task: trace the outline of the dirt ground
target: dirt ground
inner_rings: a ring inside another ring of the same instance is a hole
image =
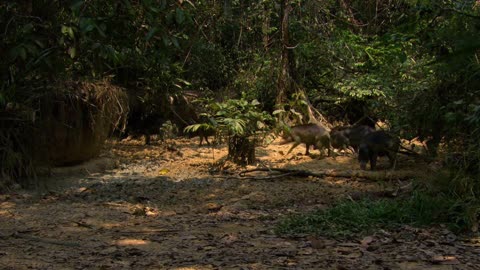
[[[9,194],[0,195],[0,269],[443,269],[480,269],[480,239],[455,235],[442,226],[422,229],[405,226],[393,231],[379,231],[369,236],[357,239],[341,240],[320,236],[308,235],[293,238],[278,236],[273,231],[275,224],[286,215],[329,207],[340,199],[379,194],[387,190],[395,190],[396,185],[407,186],[411,180],[408,176],[429,174],[430,167],[402,156],[394,173],[381,170],[374,173],[390,181],[374,181],[359,177],[335,177],[334,172],[356,172],[359,166],[351,155],[321,158],[315,149],[312,156],[304,156],[305,146],[299,146],[289,155],[284,155],[291,145],[279,145],[278,141],[257,149],[258,168],[272,167],[307,170],[313,172],[332,172],[330,177],[266,177],[266,173],[252,174],[250,178],[240,178],[237,173],[244,169],[222,162],[226,154],[226,146],[199,147],[196,139],[178,139],[166,144],[142,145],[140,141],[109,142],[101,158],[75,169],[66,168],[54,170],[54,175],[43,181],[39,192],[18,190]],[[388,165],[388,160],[380,159],[380,167]]]

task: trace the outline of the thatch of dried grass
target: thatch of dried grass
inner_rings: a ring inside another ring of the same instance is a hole
[[[9,182],[16,181],[21,177],[30,179],[35,178],[35,167],[40,166],[54,166],[75,164],[92,158],[98,155],[106,139],[114,129],[124,129],[128,112],[128,106],[127,97],[123,89],[111,84],[107,79],[98,82],[70,81],[58,83],[53,86],[54,90],[32,98],[24,104],[16,103],[10,103],[4,108],[0,108],[0,189]]]
[[[39,105],[40,110],[39,121],[42,128],[38,141],[38,146],[44,146],[48,154],[48,161],[53,165],[66,165],[75,164],[89,159],[98,155],[106,139],[115,128],[124,129],[128,107],[127,97],[124,90],[109,83],[106,79],[98,82],[63,82],[54,87],[58,90],[41,97]],[[44,149],[39,148],[36,152],[43,156]]]

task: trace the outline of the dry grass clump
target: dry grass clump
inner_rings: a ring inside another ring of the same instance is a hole
[[[98,155],[105,140],[114,129],[124,129],[128,110],[128,102],[126,92],[121,88],[112,84],[107,80],[93,82],[79,81],[59,82],[45,90],[43,94],[35,96],[23,103],[8,103],[5,107],[0,109],[0,183],[4,183],[21,177],[34,178],[36,165],[44,166],[67,165],[82,162]]]

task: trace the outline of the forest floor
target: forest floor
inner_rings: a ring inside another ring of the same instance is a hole
[[[428,165],[401,157],[395,172],[382,169],[372,173],[387,179],[382,181],[354,176],[359,166],[352,155],[321,158],[315,149],[312,156],[304,156],[305,146],[299,146],[289,155],[284,155],[291,145],[279,145],[278,140],[267,146],[257,148],[258,166],[306,170],[312,172],[330,172],[331,176],[321,177],[269,177],[263,172],[242,178],[237,173],[244,169],[222,162],[227,154],[226,146],[199,147],[196,139],[179,139],[169,142],[176,145],[172,148],[159,143],[147,146],[136,140],[113,141],[109,142],[100,160],[113,160],[116,166],[99,163],[81,166],[82,170],[58,170],[53,176],[43,180],[40,191],[19,190],[0,196],[0,269],[443,269],[480,269],[480,240],[456,235],[441,226],[426,228],[401,227],[392,231],[380,230],[367,236],[342,240],[315,235],[291,237],[276,235],[273,230],[281,219],[293,213],[303,213],[316,209],[324,209],[345,198],[353,199],[395,189],[396,185],[407,186],[413,177],[429,174]],[[335,172],[352,172],[352,177],[335,176]],[[382,158],[379,165],[386,166],[389,160]],[[218,169],[235,174],[218,174]]]

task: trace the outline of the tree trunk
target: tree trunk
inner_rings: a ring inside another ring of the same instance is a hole
[[[232,16],[231,7],[231,0],[224,0],[224,15],[227,20],[231,20],[231,14]]]
[[[296,108],[302,111],[306,116],[303,121],[306,123],[319,121],[328,127],[327,122],[321,114],[310,103],[306,94],[296,83],[298,80],[296,73],[295,63],[293,50],[293,46],[290,45],[289,34],[289,15],[293,8],[289,0],[282,0],[281,13],[281,41],[282,51],[280,63],[280,72],[277,83],[277,91],[276,104],[279,109],[285,109],[281,106],[286,103],[293,93],[297,93],[297,98],[305,100],[306,108]],[[283,114],[279,114],[280,119],[278,120],[285,122],[287,115]]]
[[[282,48],[281,61],[281,67],[280,72],[277,83],[277,93],[276,102],[277,106],[286,103],[290,94],[293,92],[293,81],[291,76],[292,72],[291,58],[292,54],[289,48],[289,33],[288,29],[289,23],[289,13],[291,12],[292,8],[289,0],[282,0],[281,13],[281,44]]]
[[[306,122],[315,121],[316,120],[312,112],[313,109],[305,94],[296,84],[297,79],[293,49],[290,44],[289,35],[289,15],[293,8],[291,5],[289,0],[283,0],[281,10],[281,42],[282,50],[280,67],[281,67],[277,83],[277,92],[276,103],[277,107],[282,108],[281,105],[287,103],[289,98],[291,97],[293,93],[299,93],[298,97],[305,100],[309,107],[304,111],[307,115]],[[288,117],[285,115],[279,114],[280,117]],[[278,119],[282,121],[286,119]]]
[[[269,48],[270,44],[269,30],[270,28],[270,10],[268,6],[268,3],[264,3],[263,8],[263,17],[264,15],[262,26],[262,30],[263,34],[262,38],[264,49],[267,52]]]

